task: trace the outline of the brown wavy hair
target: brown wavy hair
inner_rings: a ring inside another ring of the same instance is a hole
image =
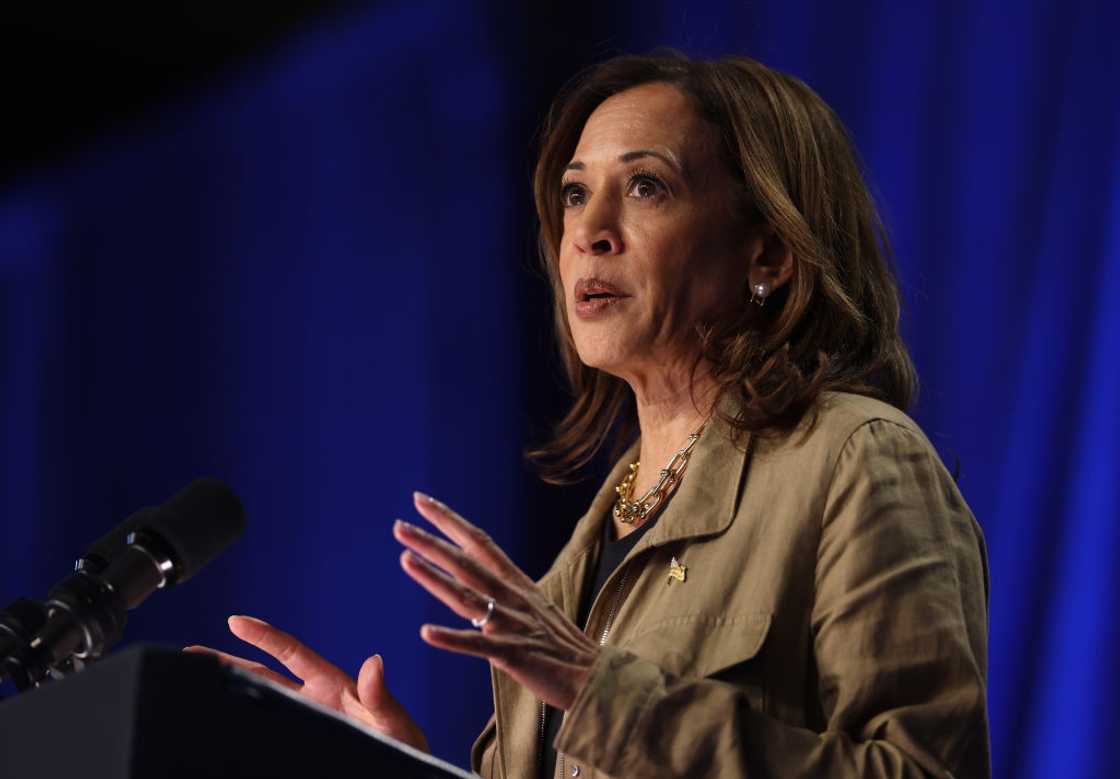
[[[568,324],[557,260],[564,226],[559,184],[589,115],[609,96],[653,81],[672,85],[691,98],[699,115],[719,129],[723,159],[741,187],[741,198],[733,206],[745,220],[766,222],[791,250],[794,265],[791,280],[771,295],[762,309],[750,305],[746,273],[739,311],[731,320],[698,329],[698,361],[708,361],[721,392],[738,394],[738,413],[727,420],[735,431],[767,434],[790,430],[810,411],[823,391],[843,391],[872,396],[906,411],[917,390],[917,375],[899,331],[900,301],[888,237],[863,176],[860,162],[846,129],[826,103],[801,80],[745,57],[700,62],[675,54],[615,57],[577,76],[553,103],[542,129],[540,154],[532,182],[539,221],[540,256],[552,287],[556,335],[573,402],[546,444],[526,454],[548,482],[570,482],[612,438],[617,452],[633,437],[638,427],[631,389],[622,380],[581,363]]]

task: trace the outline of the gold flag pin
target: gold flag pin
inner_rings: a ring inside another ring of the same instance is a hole
[[[669,584],[674,578],[682,583],[686,581],[687,567],[679,562],[675,556],[671,560],[669,572]]]

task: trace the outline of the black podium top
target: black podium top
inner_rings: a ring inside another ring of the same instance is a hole
[[[84,779],[150,779],[186,777],[399,777],[403,779],[469,779],[472,774],[360,726],[243,671],[222,666],[213,657],[141,645],[122,652],[68,678],[0,703],[0,776],[4,779],[80,777]]]

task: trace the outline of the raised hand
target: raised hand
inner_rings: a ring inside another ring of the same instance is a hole
[[[399,519],[394,526],[394,537],[408,548],[401,556],[402,567],[412,578],[461,617],[480,621],[479,630],[459,630],[432,625],[421,626],[421,638],[432,646],[487,658],[540,698],[556,708],[568,710],[582,688],[599,651],[598,645],[560,612],[559,608],[540,592],[533,581],[517,567],[489,536],[440,502],[421,493],[414,493],[414,503],[418,512],[455,543],[451,543]]]
[[[389,693],[384,680],[384,664],[380,655],[373,655],[364,662],[356,680],[290,635],[256,618],[244,616],[233,616],[228,619],[229,628],[235,636],[272,656],[290,671],[300,682],[295,681],[272,670],[262,664],[202,646],[189,646],[184,650],[214,655],[224,663],[245,669],[303,695],[314,702],[339,712],[371,728],[426,752],[430,751],[425,736],[398,701]]]

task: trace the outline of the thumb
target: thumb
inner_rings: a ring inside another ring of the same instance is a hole
[[[358,698],[362,705],[372,712],[377,713],[384,713],[385,708],[395,708],[400,706],[389,692],[384,682],[384,666],[383,659],[378,653],[366,659],[360,670],[357,681],[357,690]]]
[[[404,708],[390,693],[385,685],[383,660],[379,654],[375,654],[364,662],[359,672],[357,686],[358,701],[367,713],[361,718],[372,717],[373,722],[368,724],[377,729],[424,752],[430,752],[430,748],[423,733],[413,721]]]

